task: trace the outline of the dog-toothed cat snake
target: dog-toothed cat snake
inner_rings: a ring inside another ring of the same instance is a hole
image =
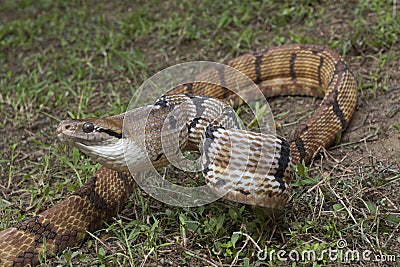
[[[193,149],[200,150],[203,176],[214,193],[226,199],[273,209],[282,209],[288,197],[295,164],[302,161],[308,164],[318,149],[331,145],[348,124],[354,111],[357,97],[357,84],[354,76],[340,56],[330,49],[315,45],[285,45],[251,53],[229,60],[226,64],[242,72],[256,83],[266,97],[289,95],[303,95],[323,98],[319,108],[304,122],[300,123],[286,140],[280,137],[236,129],[237,120],[225,103],[240,103],[234,94],[223,87],[197,83],[185,84],[174,89],[157,100],[155,104],[129,111],[135,115],[128,122],[133,129],[143,127],[147,136],[124,136],[122,129],[125,113],[106,118],[62,121],[57,131],[59,139],[78,148],[103,165],[85,185],[68,197],[42,213],[17,224],[0,232],[0,266],[13,266],[38,265],[38,256],[44,252],[43,244],[48,255],[59,253],[67,247],[75,246],[87,236],[87,231],[94,231],[120,211],[133,189],[136,182],[128,171],[124,158],[123,146],[129,145],[128,150],[136,150],[127,156],[138,172],[148,168],[145,158],[156,167],[168,166],[167,154],[173,155],[172,146],[161,147],[161,135],[167,138],[173,136],[177,139],[174,144],[182,150]],[[178,106],[182,113],[177,122],[171,119],[168,114]],[[146,138],[146,142],[135,142],[141,138]],[[151,115],[144,118],[146,112]]]

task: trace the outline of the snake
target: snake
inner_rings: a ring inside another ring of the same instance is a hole
[[[254,82],[266,97],[297,95],[322,98],[320,105],[309,118],[299,123],[287,138],[238,128],[236,116],[229,107],[236,107],[242,103],[239,97],[223,86],[198,82],[182,84],[157,99],[155,103],[127,112],[109,117],[74,120],[68,119],[61,122],[57,129],[58,139],[79,149],[102,165],[88,182],[69,196],[43,212],[16,224],[0,232],[0,266],[34,266],[39,264],[42,257],[50,257],[82,242],[89,233],[98,229],[121,210],[136,186],[135,173],[131,172],[130,164],[137,173],[151,166],[156,168],[167,166],[177,150],[195,149],[201,152],[202,174],[214,193],[230,200],[277,210],[283,209],[289,195],[295,166],[300,163],[309,164],[320,149],[328,147],[335,142],[348,125],[355,110],[357,99],[357,79],[340,55],[330,48],[309,44],[293,44],[259,50],[228,60],[225,64],[241,72]],[[124,159],[124,146],[133,152]],[[123,133],[124,123],[128,123],[130,133]],[[218,79],[225,80],[225,73],[218,72]],[[168,143],[162,147],[162,135]]]

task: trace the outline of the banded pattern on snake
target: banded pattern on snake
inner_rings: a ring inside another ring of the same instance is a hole
[[[236,145],[241,143],[240,137],[246,136],[253,140],[255,152],[259,143],[269,142],[278,153],[271,173],[264,168],[251,171],[265,176],[264,192],[252,192],[251,184],[247,191],[242,188],[234,188],[232,196],[226,195],[241,202],[281,209],[287,198],[292,174],[290,165],[303,161],[308,164],[319,148],[329,146],[345,128],[350,120],[355,108],[357,95],[356,79],[339,55],[330,49],[314,45],[288,45],[262,50],[227,61],[228,65],[242,72],[255,82],[267,97],[283,95],[302,95],[323,97],[320,107],[304,122],[295,129],[286,141],[278,137],[268,137],[270,141],[263,140],[267,136],[238,129],[226,129],[217,124],[213,125],[213,120],[205,124],[198,123],[205,115],[199,119],[198,114],[190,117],[186,140],[182,131],[175,132],[180,140],[188,141],[176,144],[183,149],[191,144],[190,133],[191,125],[196,128],[192,134],[202,130],[205,136],[212,140],[209,146],[199,147],[198,141],[193,142],[207,155],[218,155],[227,145],[225,136],[231,136]],[[45,253],[50,255],[81,242],[87,235],[86,231],[93,231],[99,228],[102,223],[118,213],[130,194],[135,183],[121,158],[121,140],[126,139],[122,132],[122,124],[125,113],[103,119],[69,120],[62,122],[58,129],[59,137],[81,149],[85,153],[102,163],[103,167],[95,173],[93,179],[72,195],[44,212],[0,232],[0,266],[14,266],[37,265],[39,255]],[[235,107],[241,104],[241,100],[223,87],[193,83],[180,86],[176,88],[149,109],[155,110],[152,114],[153,121],[146,126],[153,135],[145,146],[138,149],[150,150],[150,158],[156,166],[163,166],[169,162],[158,150],[158,140],[168,104],[187,102],[189,107],[196,109],[199,104],[216,103],[210,97],[233,103]],[[217,174],[216,165],[221,164],[221,159],[215,163],[210,162],[209,158],[205,157],[203,171],[205,178],[215,185],[228,183],[222,179],[213,180],[211,173]],[[261,201],[246,197],[253,194],[257,196],[262,193],[267,198]],[[135,122],[131,122],[133,128],[141,122]],[[221,79],[225,79],[224,74],[219,73]],[[254,153],[252,160],[258,161]],[[158,105],[164,108],[153,108]],[[44,252],[44,241],[47,247]]]

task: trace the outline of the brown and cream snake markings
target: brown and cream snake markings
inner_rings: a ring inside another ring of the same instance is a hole
[[[144,125],[147,134],[146,141],[141,148],[134,136],[125,136],[122,131],[123,114],[102,119],[70,120],[62,121],[58,129],[58,136],[61,140],[77,147],[103,165],[89,182],[66,199],[40,214],[0,232],[0,266],[12,266],[37,265],[40,254],[54,255],[69,247],[79,244],[87,235],[87,231],[94,231],[120,211],[135,185],[133,177],[128,172],[121,153],[121,146],[128,144],[141,151],[147,151],[151,163],[158,167],[167,165],[168,161],[163,153],[174,153],[160,148],[161,129],[170,110],[179,104],[186,103],[181,126],[186,125],[186,131],[175,131],[177,145],[183,150],[195,147],[203,152],[202,164],[205,180],[213,187],[216,194],[221,194],[221,190],[229,190],[225,198],[253,205],[259,205],[273,209],[281,209],[287,199],[292,177],[292,166],[301,161],[308,163],[319,149],[331,145],[348,124],[354,111],[357,97],[357,84],[354,76],[340,56],[332,50],[314,45],[288,45],[263,50],[238,57],[225,63],[242,72],[257,84],[265,96],[296,95],[316,96],[323,98],[319,108],[305,121],[294,130],[286,141],[281,138],[236,129],[234,116],[223,114],[226,106],[213,98],[238,105],[240,102],[234,94],[222,87],[198,83],[187,84],[177,87],[166,96],[162,97],[153,105],[134,110],[135,119],[130,121],[132,129]],[[242,180],[238,180],[235,168],[240,168],[241,156],[240,146],[245,139],[251,149],[246,155],[249,159],[245,166]],[[146,168],[145,159],[140,155],[132,160],[134,165],[136,160],[139,166]],[[141,116],[144,110],[150,111],[149,119],[145,122]],[[200,140],[205,137],[211,141],[207,145],[201,145]],[[232,153],[232,159],[226,160],[227,153]],[[227,117],[214,121],[221,114]],[[174,127],[167,128],[167,133],[174,131]],[[224,73],[220,73],[221,79],[225,78]]]

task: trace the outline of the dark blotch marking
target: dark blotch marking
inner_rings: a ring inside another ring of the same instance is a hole
[[[126,186],[126,188],[131,188],[131,183],[128,178],[128,175],[126,173],[122,172],[118,172],[117,175],[118,173],[118,177]]]
[[[294,142],[299,153],[299,161],[302,161],[306,156],[306,151],[305,147],[304,142],[301,137],[305,131],[309,128],[307,124],[300,124],[298,128],[293,131],[289,139],[290,144],[291,143]]]
[[[193,83],[189,83],[182,85],[185,86],[188,94],[193,94]]]
[[[263,54],[259,55],[256,55],[255,58],[256,58],[255,61],[255,66],[256,78],[254,82],[257,84],[262,82],[262,78],[261,67],[262,62]]]
[[[226,86],[225,71],[225,67],[216,67],[216,71],[218,72],[219,80],[219,84],[222,88],[223,92],[223,98],[228,98],[230,94],[230,90],[229,89],[228,90]]]
[[[203,171],[202,171],[204,175],[208,175],[206,174],[210,171],[209,167],[210,165],[210,161],[209,152],[210,146],[212,142],[211,143],[210,139],[206,139],[204,142],[203,146],[204,152],[203,151],[205,158],[205,162]]]
[[[223,67],[217,67],[218,74],[220,82],[220,84],[222,87],[226,87],[225,71],[225,68]]]
[[[226,99],[228,98],[230,94],[230,90],[225,87],[223,87],[224,92],[223,93],[223,98]]]
[[[336,89],[331,92],[331,95],[328,96],[326,104],[329,105],[331,105],[333,109],[333,112],[340,122],[342,130],[344,130],[347,124],[345,118],[343,111],[340,107],[339,105],[338,98],[339,93],[337,89]]]
[[[107,133],[109,135],[117,138],[120,139],[122,138],[122,133],[118,133],[110,129],[108,129],[98,128],[100,129],[96,129],[96,131],[101,133],[102,132]]]
[[[342,130],[344,130],[347,124],[343,110],[340,108],[338,99],[339,95],[339,93],[338,88],[335,88],[327,98],[326,105],[329,105],[333,107],[333,111],[336,116],[340,122]],[[349,70],[347,65],[346,64],[343,60],[341,60],[336,63],[335,68],[335,74],[330,82],[331,83],[332,83],[335,76],[340,74]],[[350,72],[352,76],[354,74]]]
[[[75,192],[74,195],[77,195],[83,197],[87,197],[95,209],[103,211],[107,211],[108,209],[107,203],[105,199],[98,194],[95,188],[96,188],[96,183],[98,178],[97,176],[93,176],[92,180],[91,180],[86,184]]]
[[[338,75],[342,73],[342,72],[349,71],[352,76],[355,77],[353,73],[349,70],[346,64],[343,60],[341,60],[336,63],[335,68],[334,74],[331,79],[329,83],[330,86],[334,80],[337,74]]]
[[[329,106],[329,105],[333,107],[333,111],[336,116],[340,122],[342,130],[344,130],[347,124],[344,114],[343,110],[340,108],[338,100],[339,93],[338,88],[336,88],[327,96],[327,100],[324,104]],[[340,75],[342,73],[346,71],[349,71],[351,75],[355,76],[354,75],[348,68],[345,62],[341,60],[336,63],[335,68],[334,74],[329,84],[329,85],[333,82],[336,75]]]
[[[250,194],[250,192],[247,192],[243,190],[239,190],[240,193],[246,196]]]
[[[167,107],[168,105],[168,101],[164,99],[158,99],[155,103],[154,105],[159,106],[163,108]]]
[[[224,186],[226,183],[227,182],[223,179],[218,180],[214,185],[217,186]]]
[[[322,87],[323,85],[322,77],[321,74],[322,68],[324,64],[324,57],[321,56],[320,58],[320,62],[318,68],[318,76],[319,86]]]
[[[297,55],[296,53],[292,53],[290,60],[290,75],[292,79],[292,80],[296,80],[296,76],[295,69],[294,70],[295,66],[295,63]]]
[[[281,141],[280,158],[279,156],[278,164],[278,168],[275,174],[274,175],[275,179],[279,182],[280,186],[279,187],[283,192],[285,189],[285,183],[283,179],[285,171],[287,168],[289,164],[290,160],[290,146],[288,142],[285,139],[278,137]]]
[[[195,97],[193,98],[192,99],[194,106],[195,104],[196,112],[196,117],[202,117],[203,114],[205,110],[205,106],[204,108],[203,104],[208,97]]]
[[[161,153],[158,155],[157,156],[155,159],[155,161],[156,161],[160,160],[163,155],[163,153]]]
[[[193,128],[195,128],[201,118],[199,117],[195,117],[197,118],[194,118],[192,122],[189,124],[188,130],[189,134]]]
[[[348,70],[348,68],[346,64],[343,60],[341,60],[337,62],[335,66],[335,72],[333,73],[338,74],[340,73]]]
[[[127,173],[122,172],[118,172],[118,178],[124,181],[125,180],[128,178],[126,174]]]
[[[224,127],[220,126],[209,125],[207,127],[206,126],[205,137],[209,139],[214,140],[215,136],[214,138],[214,132],[218,130],[219,129],[224,129]]]
[[[296,145],[296,147],[299,153],[300,158],[299,159],[300,161],[304,159],[305,159],[306,155],[306,152],[304,143],[300,136],[298,136],[298,137],[294,139],[294,141]]]
[[[341,124],[342,131],[343,130],[344,130],[347,124],[345,119],[344,114],[342,110],[339,106],[337,102],[333,105],[333,110],[335,114],[338,118]]]
[[[204,145],[204,150],[205,162],[204,166],[205,166],[202,172],[203,172],[203,174],[207,176],[207,173],[211,170],[209,169],[210,163],[209,153],[210,145],[210,140],[205,140]]]

